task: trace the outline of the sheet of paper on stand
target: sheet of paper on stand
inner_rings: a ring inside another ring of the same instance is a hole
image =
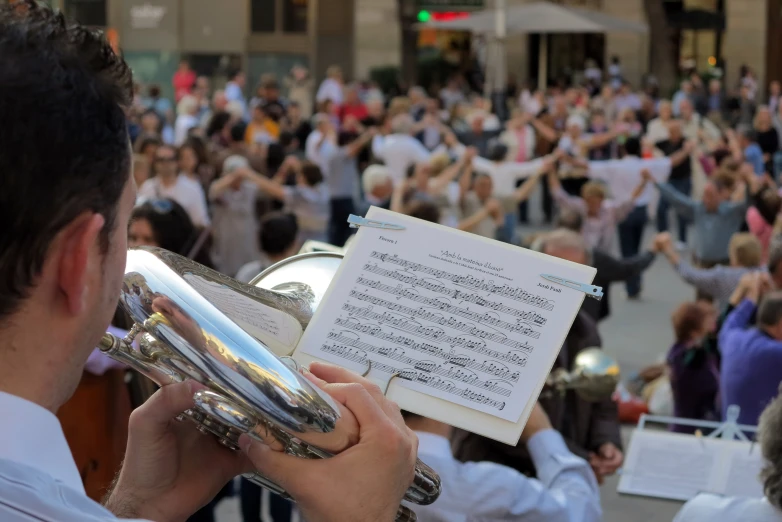
[[[564,279],[591,284],[595,269],[373,207],[366,218],[403,225],[404,231],[362,225],[293,357],[303,363],[322,359],[363,373],[371,366],[369,374],[404,409],[511,444],[515,444],[585,296],[585,292],[541,278],[541,274],[553,274]]]
[[[760,449],[756,444],[746,441],[699,437],[656,430],[639,429],[634,432],[630,442],[625,463],[617,490],[621,493],[685,501],[703,493],[759,498],[763,496],[762,486],[758,477],[763,464]]]

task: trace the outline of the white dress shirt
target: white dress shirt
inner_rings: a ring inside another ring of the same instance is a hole
[[[496,162],[480,157],[474,157],[472,165],[476,172],[490,176],[493,182],[493,196],[497,197],[502,203],[505,213],[516,213],[519,203],[512,197],[517,189],[516,184],[518,180],[530,177],[538,172],[544,164],[543,158],[521,163],[510,161]]]
[[[598,522],[602,516],[598,486],[589,464],[569,451],[559,433],[553,430],[545,430],[535,435],[526,443],[540,480],[530,478],[511,468],[488,462],[459,462],[452,455],[450,444],[446,438],[429,433],[416,432],[419,440],[419,457],[439,474],[442,482],[442,493],[434,503],[428,506],[408,505],[417,513],[419,522],[491,522],[495,521]]]
[[[329,99],[334,104],[338,106],[343,104],[344,98],[343,87],[339,82],[331,78],[326,78],[321,84],[316,94],[316,100],[319,104]]]
[[[137,198],[139,203],[149,199],[159,199],[164,198],[173,200],[183,207],[196,227],[206,227],[211,224],[208,212],[206,198],[203,188],[199,183],[183,174],[179,174],[173,185],[166,187],[160,182],[160,178],[154,177],[145,181],[139,189]]]
[[[641,171],[647,169],[657,183],[666,183],[671,172],[672,166],[671,159],[666,157],[643,159],[636,156],[627,156],[619,160],[589,161],[589,178],[604,181],[609,187],[612,198],[620,201],[629,200],[634,190],[642,180]],[[652,202],[657,193],[652,183],[648,183],[639,197],[635,199],[636,206],[645,206]]]
[[[700,494],[687,502],[675,517],[673,522],[711,522],[715,521],[736,522],[782,522],[782,513],[769,503],[767,499],[729,497],[725,497],[709,494]]]
[[[431,152],[418,140],[413,136],[402,134],[393,134],[388,136],[376,136],[372,143],[372,151],[375,157],[383,161],[388,168],[392,181],[395,186],[404,181],[407,176],[407,171],[410,166],[426,162],[438,149]]]
[[[51,412],[36,404],[0,391],[0,413],[5,421],[0,429],[0,521],[7,522],[90,522],[117,520],[112,513],[86,496],[82,481],[57,417]]]

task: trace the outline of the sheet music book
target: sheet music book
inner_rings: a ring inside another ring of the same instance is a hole
[[[374,207],[366,218],[403,226],[405,230],[390,230],[362,225],[292,357],[304,366],[316,359],[337,364],[361,374],[372,364],[368,377],[378,384],[401,408],[515,446],[585,296],[584,292],[548,281],[540,276],[545,274],[591,284],[596,269]]]
[[[686,501],[700,493],[759,498],[763,497],[762,485],[758,477],[763,465],[760,447],[752,442],[711,438],[652,430],[634,430],[617,490],[620,493]]]

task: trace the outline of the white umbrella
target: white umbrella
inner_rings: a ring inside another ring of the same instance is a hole
[[[540,2],[505,9],[505,29],[508,34],[537,33],[592,33],[629,32],[644,33],[648,31],[648,25],[641,23],[631,22],[588,9],[566,6],[544,2]],[[446,21],[432,21],[420,26],[432,28],[470,31],[474,33],[497,33],[497,19],[495,10],[485,10],[471,14],[468,18]],[[548,51],[546,38],[541,38],[539,69],[539,85],[545,86],[547,75],[547,67]],[[494,53],[495,57],[504,59],[504,52]],[[494,66],[504,68],[504,62]]]

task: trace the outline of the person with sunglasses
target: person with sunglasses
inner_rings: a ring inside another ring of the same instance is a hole
[[[213,264],[204,245],[203,231],[197,230],[184,208],[176,202],[170,199],[151,199],[133,209],[130,219],[128,230],[128,245],[132,248],[142,246],[159,247],[192,259],[199,263],[211,268]]]
[[[139,201],[143,202],[148,199],[158,199],[169,198],[180,204],[187,212],[194,225],[200,228],[210,227],[210,218],[208,212],[205,193],[200,183],[186,175],[179,172],[178,167],[178,155],[175,149],[168,145],[161,145],[155,152],[154,160],[152,165],[153,177],[144,182],[139,189],[138,194]]]

